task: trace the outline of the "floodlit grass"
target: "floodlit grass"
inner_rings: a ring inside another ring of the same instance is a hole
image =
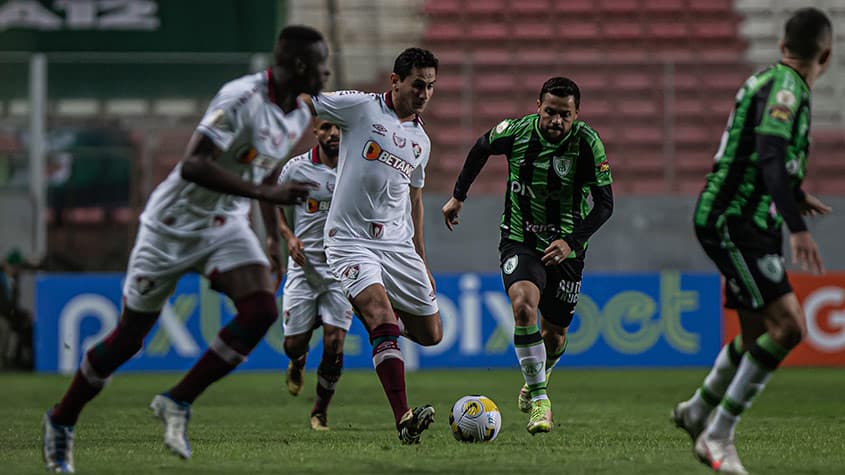
[[[194,452],[192,460],[182,461],[167,453],[162,444],[160,424],[151,418],[147,406],[153,396],[178,380],[179,374],[120,374],[84,412],[77,428],[75,457],[77,473],[191,473],[214,474],[290,473],[451,474],[459,473],[654,474],[706,474],[709,470],[694,459],[688,435],[669,424],[669,411],[676,401],[688,397],[704,376],[706,370],[556,370],[549,384],[556,424],[553,433],[531,437],[524,428],[528,417],[516,408],[516,393],[522,381],[517,370],[427,371],[408,375],[410,405],[432,403],[439,412],[434,425],[424,434],[421,446],[400,446],[387,402],[373,371],[349,371],[344,374],[329,413],[330,432],[311,432],[308,423],[316,375],[307,373],[306,388],[298,398],[285,391],[283,374],[262,373],[236,374],[213,386],[195,405],[189,433]],[[749,472],[762,474],[841,473],[845,470],[845,371],[828,369],[781,369],[739,425],[737,447]],[[40,419],[46,408],[60,397],[70,379],[64,377],[26,374],[2,374],[0,401],[0,466],[5,474],[44,473],[40,450]],[[481,392],[497,402],[503,414],[503,428],[496,442],[474,445],[455,442],[448,430],[448,411],[459,396]]]

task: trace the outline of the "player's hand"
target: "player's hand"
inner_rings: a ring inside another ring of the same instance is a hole
[[[810,216],[823,215],[832,211],[832,208],[824,203],[816,197],[808,193],[805,193],[805,198],[804,202],[800,204],[802,216]]]
[[[271,272],[275,277],[276,288],[278,289],[286,271],[283,259],[281,253],[280,244],[278,240],[273,238],[267,238],[267,242],[266,244],[268,257],[271,264]]]
[[[808,231],[795,233],[790,235],[790,245],[792,260],[792,264],[799,264],[802,270],[809,272],[816,275],[824,274],[825,270],[816,244]]]
[[[304,248],[302,241],[298,238],[294,236],[287,241],[287,245],[288,253],[298,265],[302,266],[305,265],[305,256],[303,252]]]
[[[455,225],[459,224],[459,214],[463,206],[463,202],[452,197],[447,202],[442,208],[442,212],[444,216],[446,226],[451,232]]]
[[[265,192],[262,197],[263,200],[277,205],[290,205],[303,203],[307,198],[309,193],[316,188],[317,184],[312,182],[287,181],[277,185],[270,186]]]
[[[545,250],[541,261],[547,266],[557,265],[563,262],[563,261],[571,252],[570,246],[562,239],[557,239],[550,244]]]

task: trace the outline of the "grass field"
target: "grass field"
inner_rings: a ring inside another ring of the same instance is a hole
[[[522,379],[518,371],[431,371],[409,374],[409,402],[434,404],[439,414],[434,425],[424,434],[421,446],[400,446],[385,397],[373,371],[346,371],[329,414],[332,432],[317,433],[308,429],[308,415],[313,399],[314,373],[307,374],[306,390],[296,399],[285,391],[283,375],[267,373],[237,374],[212,387],[195,405],[189,432],[194,451],[192,460],[182,461],[164,452],[159,423],[151,418],[146,407],[153,395],[176,381],[178,374],[118,375],[82,416],[76,432],[76,473],[191,473],[216,474],[287,473],[455,474],[460,473],[706,474],[708,469],[694,460],[688,436],[668,423],[670,407],[694,389],[706,371],[698,370],[611,371],[559,370],[553,375],[550,387],[556,425],[553,433],[531,437],[525,430],[526,415],[517,410],[515,396]],[[738,427],[738,449],[749,472],[761,474],[845,473],[845,370],[787,369],[779,371]],[[39,421],[45,409],[59,397],[69,378],[23,374],[2,374],[0,401],[0,472],[7,474],[42,473]],[[452,402],[462,395],[482,392],[498,403],[503,413],[503,428],[497,440],[489,444],[460,444],[451,437],[446,423]]]

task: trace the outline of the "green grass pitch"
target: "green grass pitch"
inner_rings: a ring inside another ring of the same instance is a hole
[[[433,403],[439,415],[419,446],[400,446],[387,402],[373,371],[346,371],[329,412],[330,432],[313,432],[307,427],[316,375],[309,371],[302,395],[293,398],[286,392],[282,373],[237,373],[214,386],[196,402],[189,432],[194,452],[191,461],[181,461],[164,450],[159,422],[152,419],[146,407],[153,395],[177,381],[179,374],[119,374],[83,414],[77,429],[75,457],[77,473],[251,474],[255,473],[482,474],[546,473],[571,474],[706,474],[709,470],[694,460],[688,435],[670,425],[668,415],[675,401],[688,397],[704,376],[706,370],[557,370],[549,383],[556,425],[552,433],[531,437],[524,428],[528,417],[516,408],[516,393],[522,381],[517,370],[424,371],[407,375],[410,404]],[[739,425],[737,444],[741,459],[752,474],[845,473],[845,369],[784,369],[779,371]],[[61,395],[69,378],[26,374],[1,374],[0,379],[0,472],[7,474],[44,473],[40,450],[40,419],[45,409]],[[459,396],[481,392],[497,402],[503,414],[503,428],[497,440],[488,444],[463,444],[454,440],[448,430],[448,411]]]

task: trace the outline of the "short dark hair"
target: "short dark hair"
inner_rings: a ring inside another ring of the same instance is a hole
[[[396,57],[394,64],[393,72],[399,76],[400,80],[404,80],[411,72],[413,68],[422,68],[433,67],[437,72],[439,61],[430,50],[413,47],[406,49]]]
[[[301,25],[290,25],[283,28],[279,34],[274,48],[273,55],[275,64],[280,65],[286,65],[291,63],[293,58],[301,56],[306,48],[314,43],[324,41],[322,34],[312,27]]]
[[[560,97],[573,96],[576,108],[580,108],[580,91],[576,83],[570,79],[563,77],[552,77],[545,82],[542,87],[539,94],[539,100],[542,102],[544,95],[547,93]]]
[[[796,10],[785,24],[784,45],[789,51],[802,59],[814,59],[820,52],[822,42],[827,34],[832,35],[832,25],[830,19],[821,10],[811,7]]]

